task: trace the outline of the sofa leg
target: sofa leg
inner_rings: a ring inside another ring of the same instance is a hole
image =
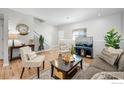
[[[37,71],[38,78],[40,78],[40,70],[39,72],[40,68],[38,66]]]
[[[22,78],[25,68],[23,66],[22,72],[20,78]]]

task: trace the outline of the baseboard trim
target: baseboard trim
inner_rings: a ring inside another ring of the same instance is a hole
[[[58,45],[51,46],[51,48],[56,48],[60,45],[56,44]]]

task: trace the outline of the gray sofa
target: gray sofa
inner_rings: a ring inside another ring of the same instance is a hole
[[[118,61],[115,65],[111,65],[106,62],[99,57],[97,55],[96,58],[95,57],[94,61],[85,71],[81,70],[80,74],[79,72],[78,75],[76,77],[76,79],[91,79],[96,73],[105,72],[110,72],[108,73],[113,72],[120,72],[124,73],[123,70],[124,72],[124,53],[123,53],[118,60]],[[123,76],[122,78],[124,78]],[[119,69],[120,68],[122,69]]]

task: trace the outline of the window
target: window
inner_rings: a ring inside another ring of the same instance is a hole
[[[86,29],[84,28],[82,29],[74,29],[73,32],[73,38],[72,36],[73,40],[76,40],[77,37],[85,37],[86,35]]]

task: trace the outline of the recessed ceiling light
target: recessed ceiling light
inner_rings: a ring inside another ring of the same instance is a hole
[[[98,16],[101,16],[101,14],[103,10],[103,9],[100,8],[98,11]]]
[[[66,19],[70,19],[70,17],[66,17]]]
[[[101,13],[99,11],[98,16],[101,16]]]

